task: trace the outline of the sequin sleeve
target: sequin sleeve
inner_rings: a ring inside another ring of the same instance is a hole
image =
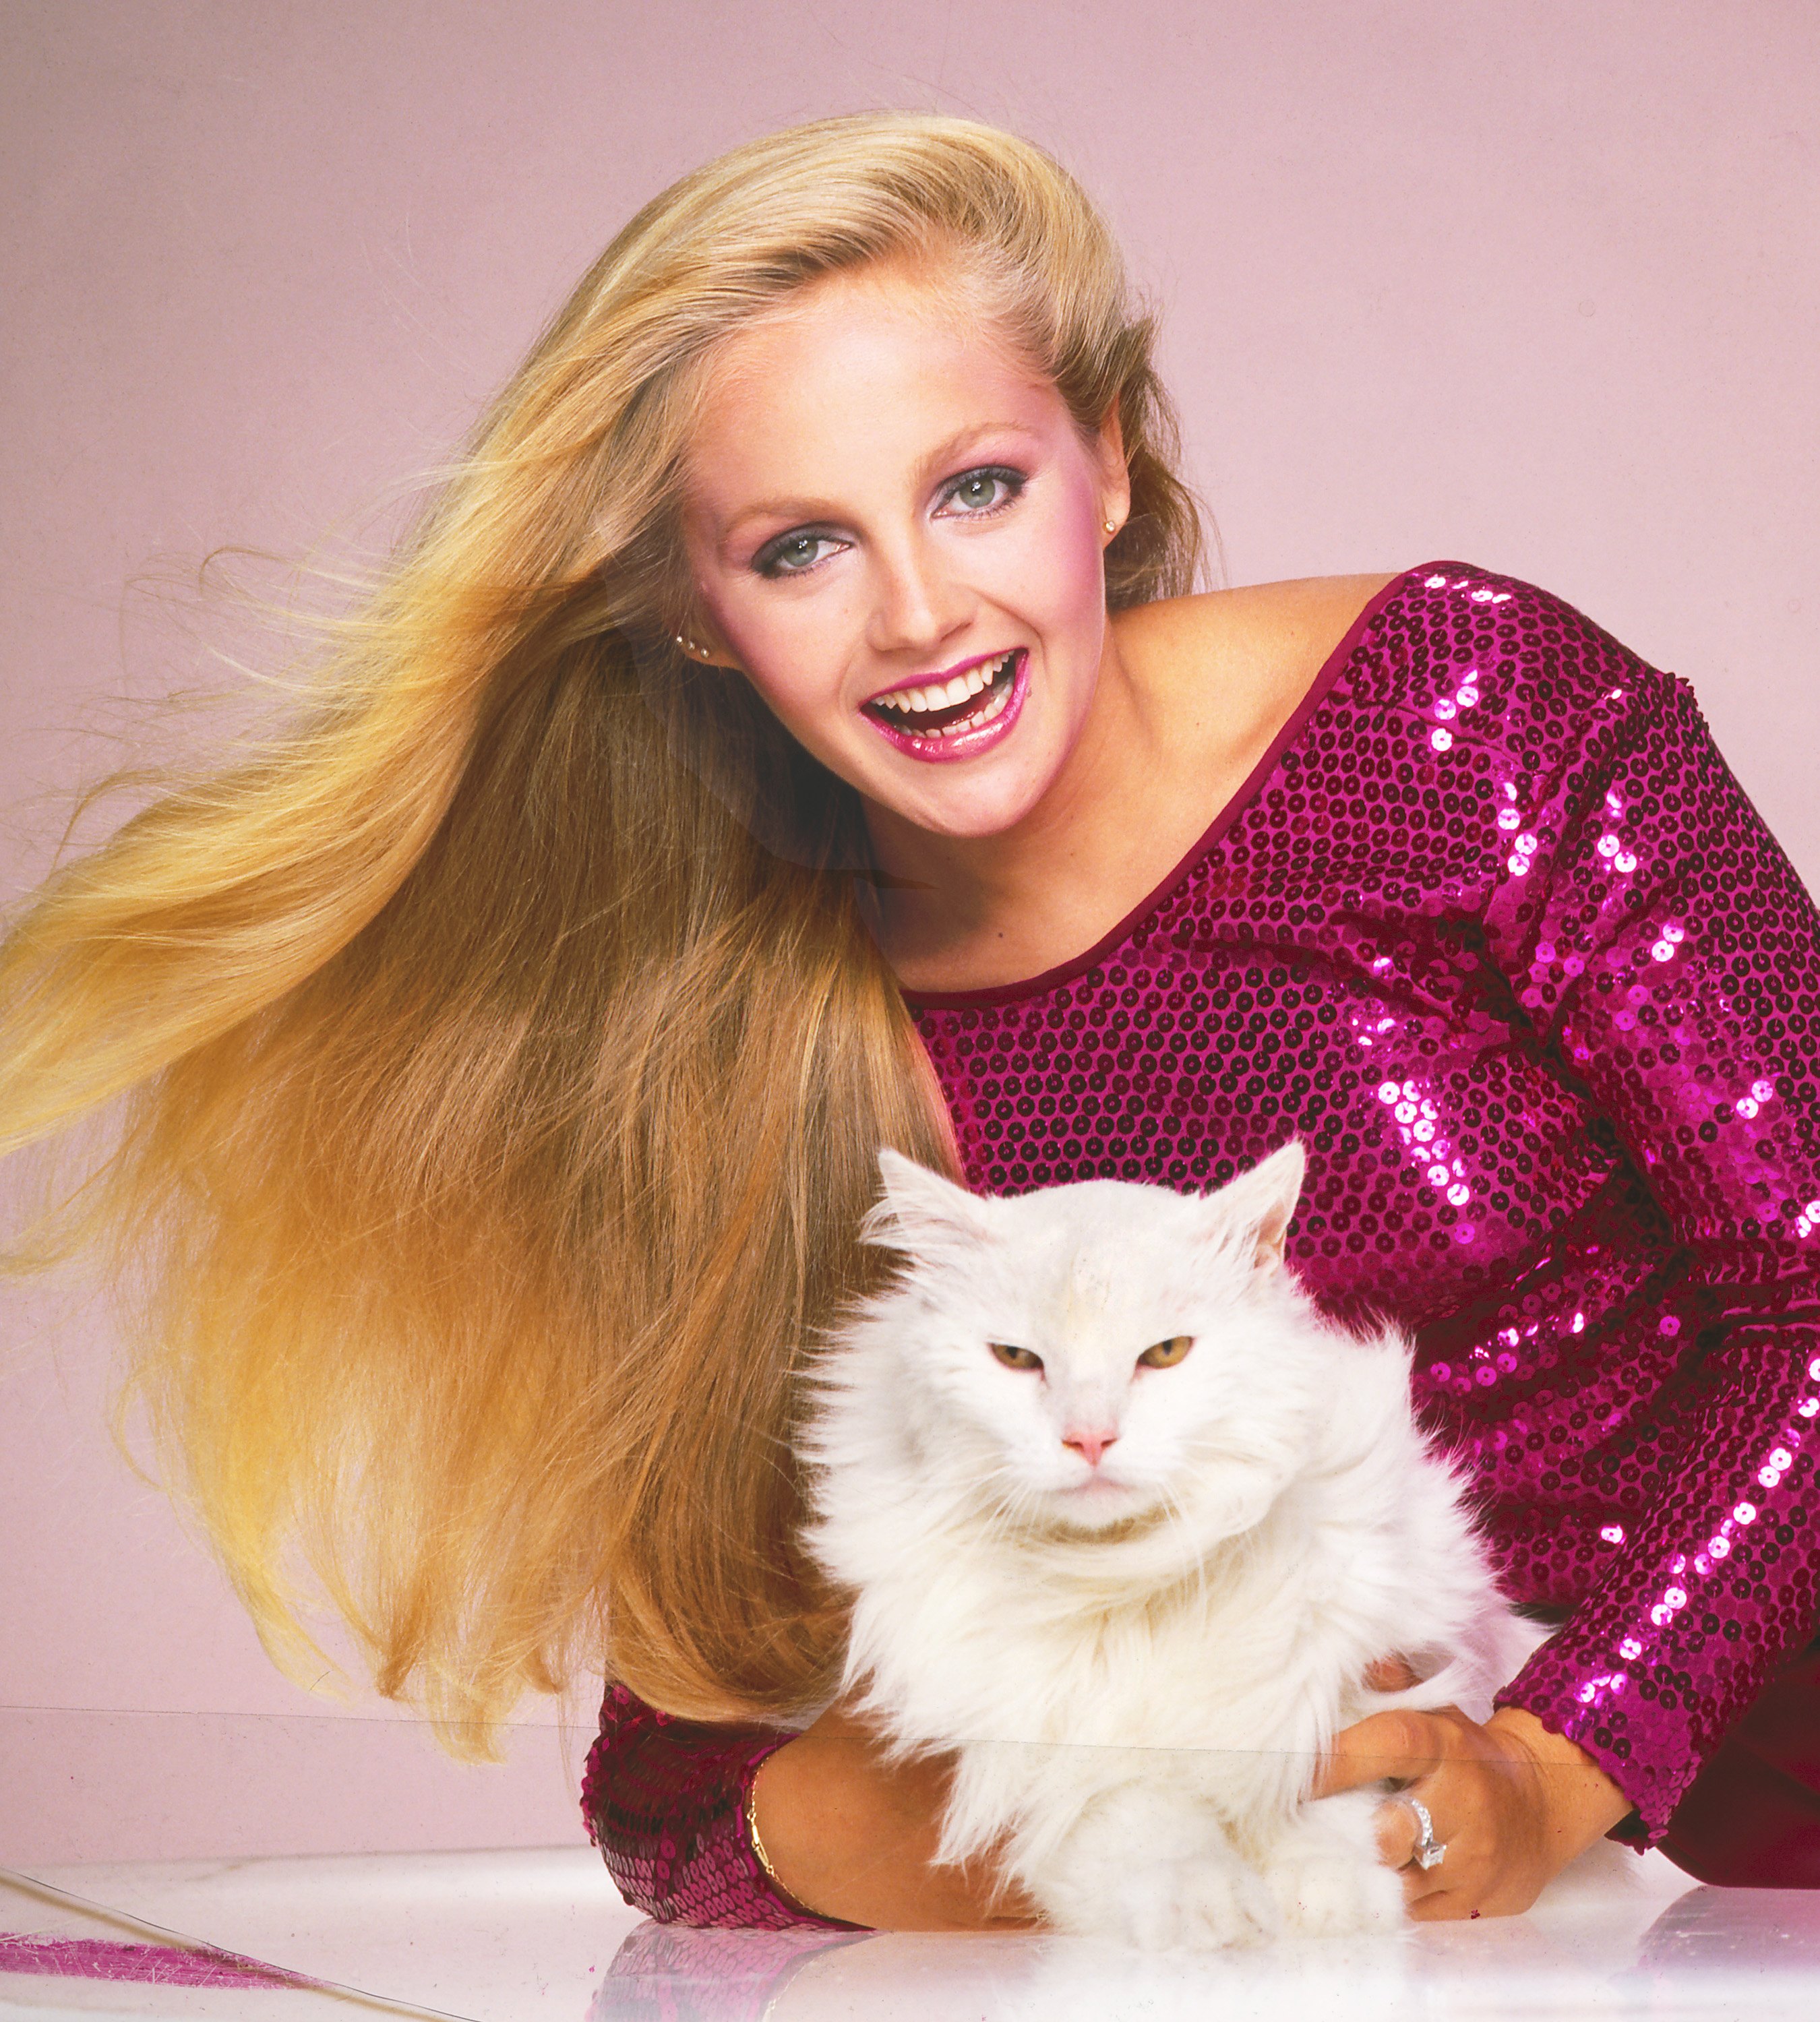
[[[588,1757],[581,1791],[584,1819],[615,1883],[627,1901],[660,1923],[772,1929],[801,1926],[838,1930],[853,1928],[811,1915],[774,1887],[753,1851],[745,1823],[745,1807],[752,1779],[763,1761],[792,1736],[773,1729],[704,1725],[675,1719],[645,1704],[623,1685],[612,1684],[604,1697],[599,1735]]]
[[[1502,1695],[1585,1748],[1632,1798],[1653,1839],[1703,1760],[1756,1695],[1777,1661],[1812,1632],[1820,1546],[1811,1514],[1820,1427],[1820,1305],[1814,1268],[1820,1235],[1820,919],[1795,872],[1719,756],[1687,686],[1624,655],[1618,682],[1599,697],[1585,746],[1569,761],[1551,823],[1539,823],[1486,915],[1489,947],[1562,1077],[1587,1091],[1668,1219],[1687,1264],[1678,1283],[1635,1324],[1686,1349],[1646,1414],[1601,1454],[1614,1497],[1640,1513],[1601,1534],[1613,1550],[1581,1604]],[[1589,1392],[1580,1405],[1596,1430],[1600,1400]],[[1624,1374],[1612,1370],[1611,1424]]]

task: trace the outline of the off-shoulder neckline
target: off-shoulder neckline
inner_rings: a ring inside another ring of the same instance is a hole
[[[965,991],[901,991],[907,1006],[914,1011],[989,1008],[1038,996],[1087,973],[1129,938],[1134,929],[1157,911],[1254,801],[1287,751],[1294,745],[1340,676],[1350,667],[1367,632],[1381,614],[1400,599],[1413,582],[1449,565],[1431,561],[1409,568],[1386,584],[1369,600],[1329,655],[1262,757],[1190,849],[1149,894],[1087,950],[1028,979]]]

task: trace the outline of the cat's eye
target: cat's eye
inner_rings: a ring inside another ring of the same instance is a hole
[[[1139,1366],[1151,1368],[1165,1368],[1179,1364],[1187,1356],[1193,1344],[1193,1337],[1175,1336],[1156,1344],[1141,1353],[1137,1359]]]
[[[989,1344],[996,1359],[1006,1367],[1024,1371],[1040,1371],[1043,1366],[1040,1357],[1025,1349],[1008,1344],[994,1342]]]

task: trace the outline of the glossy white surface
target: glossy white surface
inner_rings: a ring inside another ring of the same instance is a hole
[[[1559,2017],[1795,2017],[1820,2014],[1820,1895],[1699,1889],[1656,1857],[1555,1892],[1526,1918],[1416,1929],[1402,1940],[1285,1947],[1201,1958],[1133,1956],[1052,1938],[883,1936],[780,1940],[762,1933],[660,1932],[621,1903],[589,1850],[90,1866],[0,1879],[0,1929],[129,1942],[200,1941],[328,1983],[320,1988],[190,1988],[22,1974],[0,1975],[0,2015],[269,2018],[269,2022],[323,2022],[360,2015],[431,2014],[486,2022],[1062,2022],[1127,2017],[1147,2022],[1325,2022]]]

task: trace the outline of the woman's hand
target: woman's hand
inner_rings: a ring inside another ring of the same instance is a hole
[[[1444,1861],[1426,1871],[1411,1863],[1420,1834],[1413,1812],[1393,1796],[1379,1812],[1379,1843],[1385,1864],[1402,1870],[1410,1916],[1420,1921],[1518,1914],[1529,1908],[1559,1871],[1629,1813],[1631,1802],[1584,1752],[1521,1709],[1504,1708],[1482,1725],[1452,1707],[1434,1711],[1391,1710],[1370,1717],[1339,1733],[1314,1788],[1317,1797],[1358,1788],[1385,1778],[1398,1779],[1431,1814],[1434,1840],[1447,1848]]]
[[[912,1931],[1025,1928],[1037,1922],[1033,1910],[1015,1892],[995,1894],[990,1863],[932,1867],[949,1768],[939,1759],[889,1765],[866,1727],[836,1706],[764,1762],[753,1786],[753,1814],[759,1838],[784,1889],[803,1907],[820,1914],[875,1928]]]

